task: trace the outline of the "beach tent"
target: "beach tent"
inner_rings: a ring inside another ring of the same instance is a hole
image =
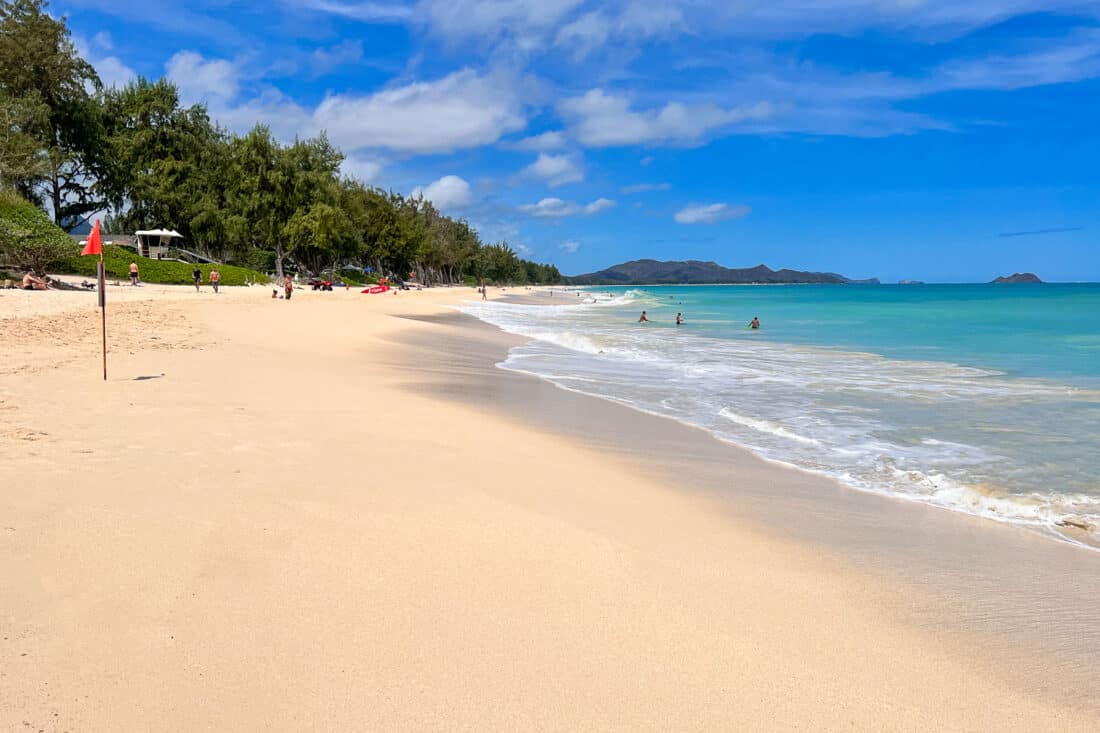
[[[159,255],[166,255],[174,239],[183,239],[182,235],[174,230],[155,229],[151,230],[140,230],[135,233],[138,254],[145,257],[155,258]]]

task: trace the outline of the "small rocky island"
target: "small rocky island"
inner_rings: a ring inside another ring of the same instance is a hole
[[[991,282],[998,284],[1035,283],[1042,283],[1039,277],[1032,273],[1016,273],[1009,276],[1000,276]]]

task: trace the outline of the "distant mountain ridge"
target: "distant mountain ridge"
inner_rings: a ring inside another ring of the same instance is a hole
[[[592,273],[567,278],[569,283],[577,285],[632,285],[657,284],[879,284],[879,279],[855,280],[834,273],[807,272],[788,269],[773,270],[764,264],[749,268],[728,268],[711,261],[662,261],[643,259],[623,263]]]
[[[1029,283],[1042,283],[1041,279],[1033,273],[1016,273],[1009,276],[1001,276],[994,279],[991,283],[998,284]]]

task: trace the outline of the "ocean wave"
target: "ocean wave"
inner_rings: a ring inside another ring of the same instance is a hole
[[[1095,466],[1081,463],[1074,414],[1064,406],[1096,401],[1096,393],[1046,380],[1012,378],[999,371],[943,362],[895,359],[867,353],[732,337],[726,339],[695,335],[684,329],[639,326],[621,300],[617,311],[598,306],[520,306],[490,303],[463,310],[510,332],[533,340],[512,350],[501,367],[537,375],[567,389],[593,395],[705,429],[719,439],[745,447],[763,457],[832,478],[855,489],[892,496],[1001,521],[1042,528],[1075,541],[1100,543],[1100,487],[1095,484]],[[1060,421],[1064,434],[1036,436],[1036,426]],[[1053,475],[1052,465],[1066,474]],[[1058,491],[1046,489],[1055,480]]]

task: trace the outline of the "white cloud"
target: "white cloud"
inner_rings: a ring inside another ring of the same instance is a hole
[[[472,203],[474,197],[472,190],[468,182],[460,177],[453,175],[448,175],[440,178],[425,187],[417,187],[411,194],[414,199],[422,195],[425,199],[432,202],[437,209],[461,209]]]
[[[210,116],[229,129],[238,133],[245,133],[259,123],[267,125],[278,140],[288,142],[303,134],[312,123],[310,113],[276,88],[268,88],[263,90],[256,96],[240,104],[212,103],[210,107]]]
[[[533,48],[544,44],[543,39],[562,23],[572,12],[583,4],[585,0],[419,0],[414,18],[423,20],[436,35],[458,39],[495,38],[509,36],[517,41],[522,48]]]
[[[562,185],[583,181],[585,172],[579,163],[567,155],[552,155],[544,153],[540,153],[537,160],[522,170],[522,175],[539,179],[544,181],[551,187],[557,187]]]
[[[363,56],[363,42],[358,40],[346,40],[330,48],[318,48],[310,55],[310,65],[315,76],[320,76],[347,65],[353,64],[361,60]]]
[[[113,46],[110,35],[104,31],[93,36],[90,42],[84,37],[79,35],[73,35],[71,39],[79,55],[92,65],[104,86],[109,87],[121,87],[136,79],[136,72],[115,55],[100,56],[100,53],[111,50]]]
[[[716,203],[707,205],[692,205],[684,208],[677,212],[674,217],[675,221],[682,224],[714,223],[725,220],[747,216],[751,211],[751,207],[744,205],[731,205],[724,203]]]
[[[181,100],[186,104],[197,103],[211,103],[229,101],[237,97],[239,86],[238,65],[224,59],[216,59],[208,60],[195,51],[180,51],[173,55],[166,64],[167,77],[179,88]]]
[[[593,89],[581,97],[567,99],[559,105],[560,112],[572,122],[574,136],[584,144],[594,147],[604,147],[662,143],[681,145],[701,144],[711,134],[740,121],[766,119],[774,112],[769,104],[761,103],[735,108],[724,108],[714,104],[687,105],[677,102],[670,102],[663,107],[642,111],[632,111],[628,98],[606,94],[602,89]]]
[[[366,96],[334,95],[323,100],[313,115],[314,130],[327,130],[335,145],[347,149],[379,147],[407,153],[442,153],[494,143],[504,134],[522,129],[526,123],[521,104],[508,79],[481,76],[471,70],[463,70],[431,82],[417,82],[385,90]]]
[[[390,22],[400,22],[410,19],[413,9],[410,5],[397,2],[377,2],[371,1],[363,2],[331,0],[306,0],[300,4],[304,7],[310,9],[328,13],[352,20],[381,23]]]
[[[631,194],[658,191],[666,191],[671,189],[671,184],[667,183],[643,183],[624,186],[621,190],[623,194]]]
[[[584,206],[584,211],[585,215],[592,215],[606,211],[614,207],[617,204],[612,200],[605,198],[600,198]]]
[[[376,160],[353,154],[346,156],[341,164],[340,169],[342,174],[366,184],[376,183],[384,165]]]
[[[639,163],[644,167],[650,166],[657,159],[653,156],[649,155],[640,159]]]
[[[579,242],[575,240],[571,240],[563,242],[559,245],[559,249],[560,249],[564,252],[571,254],[577,252],[580,246]]]
[[[535,204],[521,205],[518,210],[538,218],[560,218],[579,215],[590,216],[606,211],[615,206],[615,202],[606,198],[599,198],[585,205],[570,201],[563,200],[559,198],[544,198]]]
[[[545,152],[562,149],[569,143],[564,133],[560,131],[548,131],[543,133],[525,138],[507,144],[507,146],[513,149],[534,152]]]

